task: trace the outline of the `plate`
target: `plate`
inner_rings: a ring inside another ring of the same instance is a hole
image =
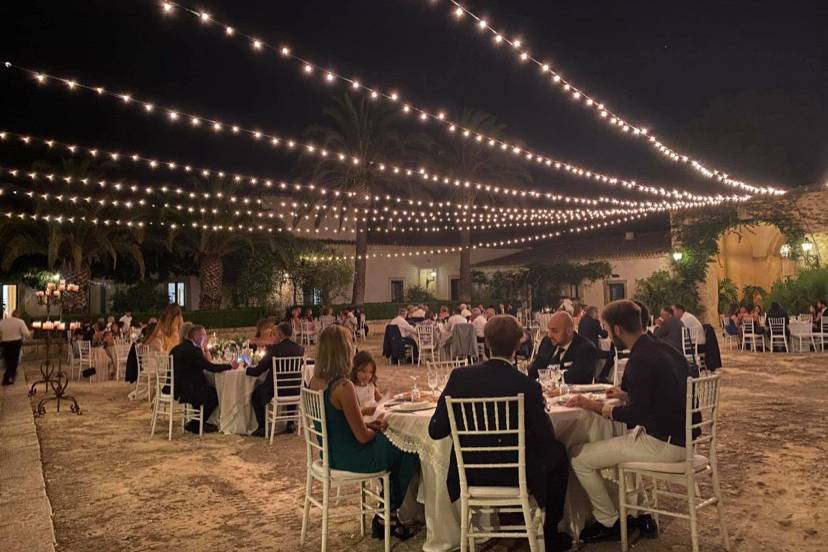
[[[580,393],[597,392],[604,392],[613,386],[609,384],[602,384],[581,384],[571,385],[570,388],[572,392]]]
[[[408,413],[432,409],[433,409],[437,406],[435,404],[428,401],[420,401],[418,402],[412,402],[400,404],[389,409],[393,412]]]

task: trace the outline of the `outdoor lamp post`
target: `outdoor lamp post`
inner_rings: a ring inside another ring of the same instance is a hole
[[[782,257],[786,259],[790,258],[791,252],[791,247],[789,244],[785,244],[780,247],[780,251],[779,252]]]
[[[69,295],[79,292],[79,286],[73,283],[68,283],[56,273],[47,283],[44,290],[35,292],[38,304],[46,308],[46,320],[42,322],[33,322],[33,328],[43,333],[46,346],[46,357],[40,366],[42,379],[33,383],[29,391],[30,397],[36,394],[38,384],[44,384],[47,395],[51,387],[54,396],[47,396],[39,401],[35,411],[37,415],[45,415],[45,403],[51,400],[56,400],[59,413],[61,400],[72,401],[71,411],[77,414],[82,413],[76,398],[64,394],[69,381],[62,369],[62,339],[58,340],[58,357],[56,365],[52,358],[51,347],[53,336],[62,336],[67,329],[71,330],[76,327],[74,323],[67,324],[60,320],[64,304]],[[58,320],[52,322],[51,317],[53,308],[57,308]]]
[[[682,251],[677,251],[672,252],[672,257],[675,262],[679,262],[683,259],[684,255]]]

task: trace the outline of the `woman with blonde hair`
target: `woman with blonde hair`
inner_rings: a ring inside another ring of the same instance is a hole
[[[365,423],[360,409],[355,386],[349,378],[352,366],[352,352],[351,333],[339,324],[324,328],[320,335],[313,377],[309,385],[314,391],[324,391],[324,402],[327,425],[331,468],[359,473],[369,473],[390,470],[390,500],[392,511],[392,534],[403,541],[412,536],[411,530],[400,523],[396,513],[404,498],[410,481],[418,469],[419,459],[417,455],[404,452],[394,446],[382,432],[386,425],[380,421]],[[372,523],[372,536],[382,539],[384,532],[383,522],[375,516]]]
[[[181,342],[181,330],[183,323],[183,314],[180,306],[175,304],[169,304],[158,322],[153,333],[148,338],[145,343],[148,348],[155,351],[168,354],[173,348]]]
[[[251,348],[255,351],[261,348],[263,349],[275,343],[275,338],[274,334],[275,322],[273,318],[269,317],[265,317],[258,321],[256,327],[256,334],[250,341]]]

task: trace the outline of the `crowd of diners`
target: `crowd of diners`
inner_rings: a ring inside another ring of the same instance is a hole
[[[741,337],[745,326],[745,322],[753,322],[754,333],[770,336],[769,319],[782,319],[784,328],[787,334],[790,317],[789,312],[778,302],[772,302],[766,313],[761,305],[755,305],[751,307],[743,305],[733,307],[724,320],[724,329],[729,335]],[[805,318],[811,320],[813,332],[821,332],[823,320],[828,321],[828,300],[820,299],[808,305],[808,313],[803,313]]]

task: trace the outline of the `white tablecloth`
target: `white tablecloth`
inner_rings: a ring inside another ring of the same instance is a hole
[[[409,414],[389,413],[386,435],[393,444],[404,451],[416,453],[420,456],[422,476],[417,498],[425,507],[427,535],[423,550],[427,552],[441,552],[458,549],[460,540],[460,526],[459,503],[451,504],[446,483],[452,445],[450,437],[437,441],[432,440],[428,435],[428,426],[433,409]],[[557,439],[569,450],[576,445],[607,439],[624,433],[626,427],[585,410],[560,406],[551,406],[550,413]],[[588,498],[572,472],[570,470],[564,517],[558,529],[577,536],[591,515],[591,508]]]
[[[810,350],[813,326],[811,322],[795,321],[790,321],[788,327],[792,338],[791,341],[791,345],[797,344],[798,347],[801,343],[801,351],[806,351]]]
[[[245,370],[231,370],[217,373],[206,372],[208,379],[214,382],[218,397],[219,404],[207,422],[217,426],[222,433],[249,434],[257,430],[258,424],[252,409],[251,395],[258,382],[270,375],[269,371],[260,378],[246,375]]]

